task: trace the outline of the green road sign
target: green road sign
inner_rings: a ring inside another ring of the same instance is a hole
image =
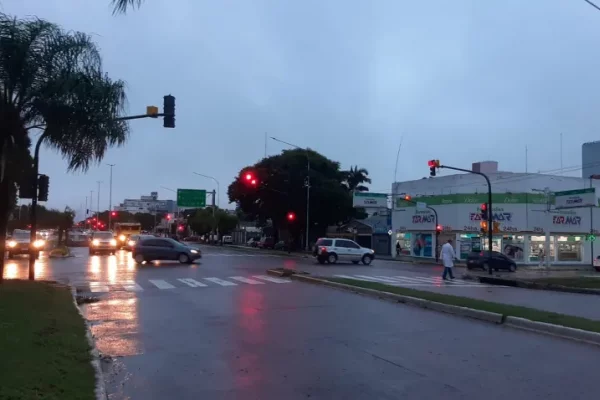
[[[592,241],[592,242],[596,240],[596,236],[594,234],[590,234],[586,236],[586,241]]]
[[[206,190],[186,189],[177,189],[177,207],[188,207],[201,208],[206,207]]]

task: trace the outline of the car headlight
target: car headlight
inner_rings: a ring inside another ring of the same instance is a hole
[[[192,249],[191,248],[190,253],[194,254],[198,254],[198,251],[194,249]]]
[[[113,238],[110,242],[111,247],[112,246],[116,246],[117,245],[117,241],[114,239]]]
[[[98,239],[94,239],[92,242],[93,247],[94,246],[98,246],[99,245],[99,241]]]
[[[126,236],[124,235],[120,235],[119,238],[120,241],[124,241],[126,240]]]
[[[16,241],[12,240],[8,242],[8,247],[12,247],[10,248],[16,247],[17,243]]]
[[[131,239],[128,243],[128,245],[132,247],[136,245],[135,244],[136,242],[132,240]]]
[[[33,243],[34,247],[39,248],[44,246],[45,242],[44,240],[37,240]]]
[[[374,250],[370,250],[370,253],[373,254],[375,253]]]

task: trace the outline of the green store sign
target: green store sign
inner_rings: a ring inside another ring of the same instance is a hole
[[[421,202],[425,203],[429,206],[460,204],[480,204],[488,202],[488,194],[451,194],[447,195],[439,195],[415,197],[411,198],[413,202]],[[509,194],[492,194],[492,202],[494,207],[503,204],[546,204],[547,200],[546,196],[543,194],[517,193]],[[397,208],[416,207],[415,203],[408,202],[401,198],[397,198],[395,203]]]

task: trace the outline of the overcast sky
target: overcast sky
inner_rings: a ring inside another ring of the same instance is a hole
[[[265,133],[318,151],[347,168],[354,164],[368,169],[373,180],[371,191],[390,192],[398,146],[404,135],[398,170],[398,180],[417,179],[428,174],[427,159],[438,158],[445,164],[469,168],[471,162],[486,159],[498,160],[502,170],[519,172],[525,169],[525,146],[529,146],[529,171],[560,168],[560,132],[563,136],[563,167],[581,165],[581,143],[600,139],[600,13],[581,0],[452,0],[409,1],[309,0],[298,1],[258,0],[146,0],[141,9],[113,17],[109,0],[1,0],[3,12],[20,17],[37,16],[71,29],[93,34],[102,49],[105,69],[111,77],[127,81],[130,114],[144,113],[146,105],[162,106],[163,94],[176,95],[176,129],[163,129],[161,120],[133,120],[131,138],[124,147],[110,150],[102,164],[91,168],[87,174],[66,174],[66,163],[53,151],[42,151],[40,172],[51,176],[50,206],[81,208],[92,189],[96,203],[97,180],[102,180],[100,208],[108,208],[109,167],[104,164],[114,162],[113,204],[157,190],[161,198],[174,198],[174,194],[162,188],[216,188],[212,181],[193,175],[193,171],[215,177],[220,183],[220,206],[227,207],[226,189],[241,168],[259,160],[265,153]],[[285,147],[269,140],[266,153],[273,156]],[[569,168],[569,174],[578,175],[582,172]]]

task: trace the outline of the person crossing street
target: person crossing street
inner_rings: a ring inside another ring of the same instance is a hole
[[[450,279],[454,279],[453,271],[454,261],[456,257],[453,245],[451,244],[453,243],[452,239],[448,239],[447,243],[442,246],[441,253],[441,257],[444,267],[443,275],[442,276],[443,280],[448,280],[447,276],[449,275]]]

